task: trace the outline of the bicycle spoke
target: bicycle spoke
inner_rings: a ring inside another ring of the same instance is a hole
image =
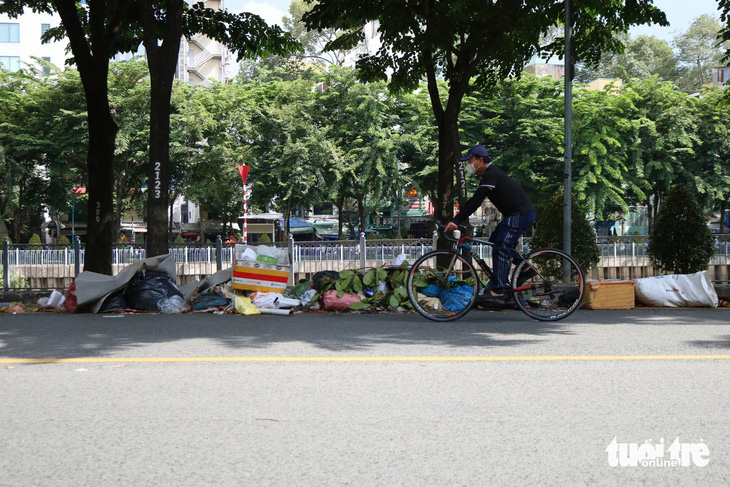
[[[540,249],[528,255],[529,265],[525,261],[514,273],[515,286],[513,290],[516,303],[528,316],[541,321],[555,321],[565,318],[577,309],[581,303],[584,290],[584,278],[581,268],[574,259],[561,251],[553,249]],[[519,277],[520,273],[526,273],[533,274],[529,268],[535,269],[536,273],[523,281]]]
[[[452,321],[461,317],[469,311],[473,305],[476,298],[477,277],[473,267],[463,258],[443,249],[425,255],[414,264],[409,274],[407,288],[411,303],[416,311],[423,316],[434,321]]]

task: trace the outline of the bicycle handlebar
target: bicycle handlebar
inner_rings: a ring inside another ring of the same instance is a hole
[[[439,222],[436,222],[436,226],[440,233],[446,241],[453,242],[455,243],[459,241],[459,237],[448,236],[444,231],[445,227],[447,226]],[[466,227],[461,225],[457,227],[462,233],[466,231]]]

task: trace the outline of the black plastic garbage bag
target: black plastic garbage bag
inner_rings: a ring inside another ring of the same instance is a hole
[[[327,277],[336,280],[339,276],[339,272],[328,270],[320,271],[315,273],[312,278],[314,290],[315,289],[319,290],[320,286],[320,282],[322,278]]]
[[[117,311],[124,309],[129,308],[129,306],[123,289],[112,293],[107,296],[104,300],[98,312],[101,313],[105,313]]]
[[[175,296],[183,297],[182,293],[177,287],[172,277],[165,272],[153,270],[137,273],[127,286],[126,295],[129,307],[137,310],[150,311],[160,311],[159,301]]]

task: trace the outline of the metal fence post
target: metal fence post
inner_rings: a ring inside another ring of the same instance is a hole
[[[432,243],[434,251],[436,248],[437,250],[438,235],[438,231],[436,230],[434,230],[432,239],[433,241]]]
[[[290,233],[288,243],[288,251],[290,263],[289,284],[294,286],[296,283],[294,270],[295,266],[294,255],[294,237]]]
[[[74,276],[77,277],[80,273],[81,266],[80,249],[80,239],[78,235],[75,235],[73,244],[74,250]]]
[[[3,243],[2,267],[3,269],[3,290],[8,292],[9,288],[9,242],[7,237],[5,237]]]
[[[366,236],[364,232],[362,232],[360,238],[360,248],[361,254],[360,259],[361,269],[365,269],[366,267]]]
[[[216,239],[216,259],[217,271],[223,270],[222,269],[222,239],[220,235],[218,235]]]

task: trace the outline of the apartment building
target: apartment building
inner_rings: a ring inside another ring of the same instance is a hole
[[[44,44],[41,40],[42,34],[53,27],[57,27],[60,23],[60,17],[55,14],[36,13],[30,12],[14,19],[4,14],[0,15],[0,64],[10,71],[18,71],[25,64],[31,65],[37,63],[34,57],[51,62],[58,67],[62,68],[68,56],[65,51],[66,45],[65,41]],[[43,70],[49,72],[48,67]]]

